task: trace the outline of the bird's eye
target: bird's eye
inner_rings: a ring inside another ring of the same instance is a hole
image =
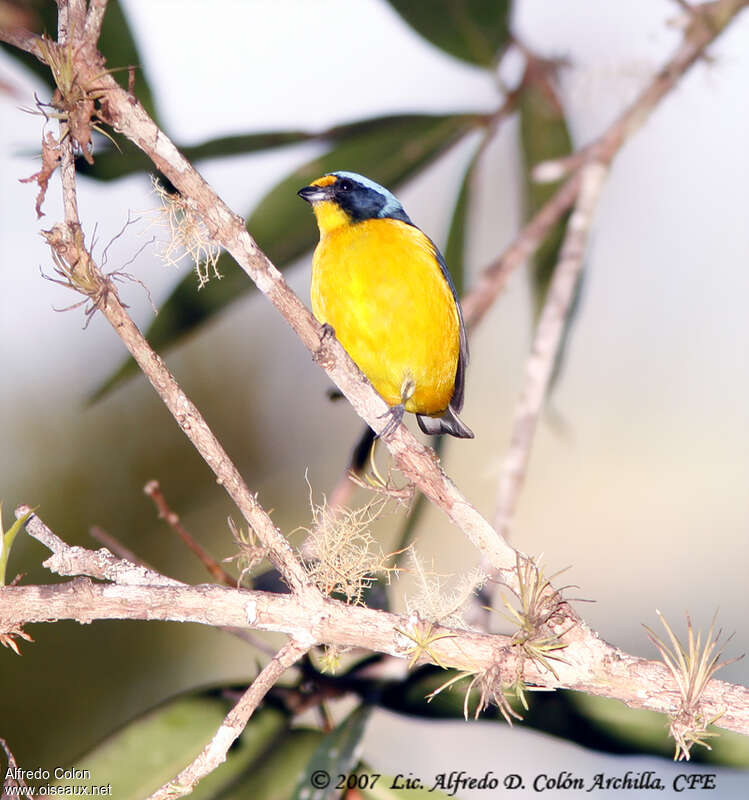
[[[349,192],[355,187],[352,181],[348,179],[343,179],[338,182],[338,187],[341,191],[345,192]]]

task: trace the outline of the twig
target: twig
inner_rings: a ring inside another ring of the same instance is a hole
[[[538,247],[555,224],[574,203],[580,187],[580,175],[576,174],[568,179],[523,228],[500,256],[482,271],[474,287],[462,297],[461,303],[467,328],[471,329],[479,323],[506,285],[511,275]]]
[[[98,42],[107,5],[107,0],[90,0],[88,12],[86,16],[83,38],[88,41],[93,42]]]
[[[100,585],[85,578],[48,586],[13,586],[0,589],[0,632],[16,629],[26,623],[71,619],[85,624],[95,619],[170,620],[216,626],[243,627],[286,633],[308,646],[319,641],[342,647],[362,647],[404,659],[413,655],[413,641],[398,631],[416,633],[420,620],[327,599],[323,601],[320,613],[311,614],[306,600],[294,595],[231,589],[217,585],[187,586],[168,580],[158,585],[144,585],[141,574],[132,575],[132,565],[124,562],[118,570],[110,553],[106,575],[118,574],[133,583]],[[523,674],[526,683],[547,687],[572,689],[621,700],[632,707],[671,713],[680,703],[679,687],[664,664],[636,658],[606,644],[587,629],[575,629],[566,635],[565,661],[556,664],[554,675],[532,660],[526,660],[512,638],[434,625],[428,661],[479,674],[500,666],[506,675]],[[717,717],[716,726],[749,734],[749,689],[711,679],[702,698],[707,718]],[[68,546],[35,517],[27,523],[27,530],[41,540],[56,542],[58,562],[67,566],[66,574],[92,574],[91,565],[99,562],[100,553]],[[15,516],[23,516],[27,507],[19,507]]]
[[[139,557],[131,550],[124,545],[117,539],[99,526],[94,525],[90,527],[89,532],[90,536],[112,552],[119,558],[147,568],[152,570],[154,568],[150,564],[143,559]]]
[[[184,587],[184,583],[156,571],[100,528],[92,528],[91,532],[96,538],[106,540],[119,557],[115,557],[107,548],[93,551],[81,547],[70,546],[54,534],[37,515],[33,515],[25,525],[27,532],[51,550],[54,554],[43,562],[43,566],[55,573],[64,576],[79,576],[84,575],[114,583],[121,586],[161,586]],[[263,652],[274,652],[267,644],[241,627],[229,625],[217,625],[222,629]],[[15,511],[17,519],[30,511],[30,507],[21,505]]]
[[[54,534],[51,529],[35,514],[30,517],[25,526],[28,533],[52,551],[53,555],[42,563],[49,570],[63,576],[77,576],[84,575],[126,586],[184,586],[184,583],[168,577],[140,563],[116,557],[107,549],[92,551],[82,547],[70,546]],[[17,519],[33,510],[22,504],[15,511]]]
[[[164,520],[198,558],[207,570],[217,582],[233,587],[237,586],[237,580],[218,563],[205,550],[192,536],[182,524],[179,517],[169,506],[160,488],[158,481],[153,480],[148,482],[144,488],[144,493],[150,497],[156,506],[160,518]]]
[[[524,384],[515,412],[510,445],[500,471],[498,498],[494,526],[503,536],[507,535],[527,467],[536,426],[543,404],[557,353],[562,341],[565,324],[571,308],[585,254],[587,242],[599,196],[609,169],[600,162],[594,161],[584,167],[581,176],[581,185],[574,211],[569,220],[565,237],[539,322],[532,350],[526,362]]]
[[[278,652],[259,674],[238,702],[225,718],[210,742],[191,764],[183,770],[171,781],[149,796],[149,800],[168,800],[191,793],[196,784],[226,760],[226,754],[233,743],[243,731],[252,715],[266,694],[284,673],[291,666],[309,650],[309,645],[304,645],[291,638]]]

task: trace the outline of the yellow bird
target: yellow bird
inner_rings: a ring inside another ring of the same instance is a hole
[[[368,178],[352,172],[339,171],[324,175],[297,193],[312,206],[320,232],[320,241],[314,253],[311,288],[312,311],[319,322],[331,327],[341,344],[390,407],[391,419],[383,433],[394,429],[401,421],[405,410],[416,414],[420,429],[427,434],[449,434],[462,438],[473,438],[473,433],[457,416],[463,405],[465,374],[468,361],[467,338],[458,299],[444,259],[434,243],[410,220],[397,198],[388,190]]]

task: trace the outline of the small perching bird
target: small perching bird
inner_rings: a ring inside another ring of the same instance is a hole
[[[416,414],[420,429],[427,434],[449,434],[462,438],[473,438],[473,433],[456,415],[462,410],[468,353],[467,339],[459,302],[447,266],[436,245],[410,220],[397,198],[389,190],[354,172],[330,172],[297,193],[312,206],[320,232],[320,240],[314,253],[311,288],[312,310],[318,321],[331,327],[344,348],[390,407],[391,419],[383,433],[400,424],[405,410]]]

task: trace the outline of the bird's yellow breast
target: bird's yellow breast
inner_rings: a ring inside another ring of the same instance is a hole
[[[314,253],[311,289],[312,309],[317,320],[332,326],[340,342],[389,405],[401,404],[405,386],[411,385],[414,391],[405,404],[407,411],[426,415],[439,413],[447,408],[453,393],[459,350],[459,318],[452,292],[442,272],[431,242],[418,228],[395,219],[370,219],[348,224],[321,225],[321,239]]]

